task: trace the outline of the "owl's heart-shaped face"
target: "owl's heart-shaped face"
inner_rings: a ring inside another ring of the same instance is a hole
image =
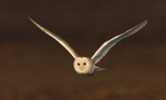
[[[74,67],[75,71],[79,74],[86,74],[90,72],[92,67],[92,59],[91,58],[83,57],[79,57],[75,59],[74,63]]]

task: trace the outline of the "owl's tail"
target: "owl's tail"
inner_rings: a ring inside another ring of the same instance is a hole
[[[101,71],[106,69],[99,67],[95,66],[95,70],[97,71]]]

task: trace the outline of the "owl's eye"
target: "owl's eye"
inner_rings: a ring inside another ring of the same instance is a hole
[[[77,63],[77,65],[80,65],[80,63]]]
[[[86,65],[86,63],[83,64]]]

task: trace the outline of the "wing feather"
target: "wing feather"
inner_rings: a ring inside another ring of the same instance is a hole
[[[146,19],[145,21],[132,28],[125,32],[117,36],[116,36],[113,38],[105,42],[95,53],[92,57],[93,61],[95,64],[99,62],[106,54],[110,49],[111,48],[118,42],[124,38],[125,38],[135,33],[141,29],[148,23]]]
[[[63,47],[67,49],[70,54],[75,58],[79,57],[78,56],[78,55],[70,46],[67,42],[55,34],[49,31],[43,27],[38,24],[29,17],[30,20],[39,28],[47,34],[59,42]]]

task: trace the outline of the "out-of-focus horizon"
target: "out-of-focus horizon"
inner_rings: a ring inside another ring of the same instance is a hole
[[[140,100],[166,100],[166,61],[165,63],[166,55],[166,43],[165,34],[166,18],[165,5],[166,1],[162,0],[159,1],[155,0],[148,1],[140,0],[135,1],[129,0],[125,1],[101,0],[89,1],[79,0],[69,0],[71,1],[63,0],[55,0],[25,1],[17,0],[13,1],[3,0],[0,5],[1,9],[0,20],[0,81],[0,100],[79,100]],[[95,72],[94,76],[90,77],[79,75],[74,71],[73,64],[74,59],[59,43],[36,27],[29,19],[28,16],[45,28],[61,37],[68,42],[75,51],[81,56],[91,57],[95,52],[104,42],[113,37],[120,34],[137,25],[145,20],[149,22],[145,27],[133,35],[126,38],[117,43],[97,65],[106,69],[105,71]]]

